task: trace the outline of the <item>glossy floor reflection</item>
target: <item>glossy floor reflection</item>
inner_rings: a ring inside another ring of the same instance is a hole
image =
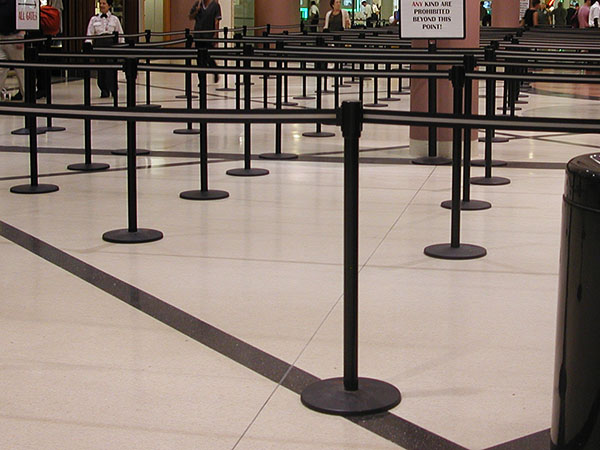
[[[503,187],[472,186],[472,197],[492,202],[491,210],[462,213],[461,240],[486,247],[488,256],[472,261],[449,261],[427,258],[422,249],[450,239],[450,213],[438,205],[450,197],[451,168],[409,165],[408,128],[366,125],[361,139],[360,212],[360,374],[392,383],[402,391],[403,400],[391,413],[356,421],[318,414],[301,406],[298,393],[312,380],[342,375],[343,142],[339,128],[327,126],[337,136],[319,140],[301,136],[315,126],[284,125],[283,151],[300,154],[300,160],[283,162],[255,160],[252,165],[270,170],[269,177],[228,177],[226,170],[240,166],[244,145],[241,125],[209,124],[210,187],[230,192],[230,198],[212,202],[184,201],[178,193],[199,187],[198,137],[171,133],[186,124],[137,124],[138,147],[151,150],[151,155],[138,157],[138,223],[164,232],[163,240],[143,245],[111,245],[100,238],[105,231],[127,226],[125,159],[109,152],[126,146],[124,123],[93,121],[94,161],[110,163],[111,170],[95,173],[71,172],[65,166],[83,160],[83,124],[72,120],[53,120],[68,131],[39,135],[40,182],[58,184],[58,193],[29,196],[10,194],[9,187],[28,182],[28,138],[9,133],[22,125],[22,118],[3,116],[0,122],[0,288],[0,339],[4,343],[0,358],[0,433],[7,448],[280,449],[503,449],[503,443],[518,440],[510,448],[536,450],[544,447],[551,416],[559,235],[565,163],[573,156],[598,150],[597,136],[523,132],[498,133],[514,139],[494,146],[494,156],[512,163],[493,172],[512,181]],[[583,111],[588,118],[600,110],[596,100],[558,96],[531,92],[522,115],[568,117]],[[174,96],[181,93],[182,78],[153,75],[152,102],[184,107]],[[274,150],[274,125],[255,125],[251,144],[254,154]],[[81,103],[81,81],[54,84],[56,102]],[[209,107],[232,107],[235,98],[209,85]],[[262,86],[258,79],[253,92],[257,108],[262,104]],[[290,96],[301,93],[300,80],[291,80]],[[408,96],[388,108],[408,110]],[[343,99],[357,98],[355,87],[344,90]],[[483,144],[477,144],[476,157],[482,156]],[[108,103],[94,93],[95,104]],[[137,94],[142,100],[145,91],[142,83]]]

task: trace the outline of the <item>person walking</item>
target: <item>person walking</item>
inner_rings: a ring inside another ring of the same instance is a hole
[[[315,0],[312,0],[309,12],[309,21],[310,25],[309,30],[311,32],[317,32],[318,30],[318,26],[320,18],[320,12]]]
[[[100,12],[98,15],[92,16],[88,24],[87,33],[88,36],[101,36],[106,35],[106,37],[92,40],[94,47],[111,47],[113,42],[112,34],[116,31],[120,34],[124,33],[118,17],[112,14],[111,9],[113,4],[113,0],[99,0],[98,4]],[[109,69],[99,69],[98,72],[97,84],[101,92],[100,97],[105,99],[111,95],[116,98],[116,92],[117,88],[116,81],[116,71]],[[124,38],[120,38],[121,43]]]
[[[577,15],[578,22],[579,28],[588,28],[589,26],[589,17],[591,2],[591,0],[586,0],[584,4],[579,9]]]
[[[341,0],[330,0],[330,5],[332,9],[328,11],[325,17],[325,22],[324,29],[328,29],[330,31],[342,31],[351,27],[350,17],[346,10],[341,9]]]
[[[221,18],[222,20],[221,8],[217,0],[200,0],[195,2],[189,14],[189,20],[195,20],[194,31],[203,31],[200,33],[195,33],[193,38],[196,38],[196,47],[209,49],[215,46],[213,39],[217,38]],[[206,67],[214,68],[218,67],[216,62],[208,55]],[[214,81],[218,82],[219,78],[219,74],[214,72]]]
[[[23,39],[24,33],[16,30],[16,2],[13,0],[0,0],[0,60],[24,60],[24,49],[23,44],[7,43],[1,42],[12,40]],[[23,100],[24,96],[24,70],[21,68],[15,70],[16,75],[19,87],[19,91],[16,95],[12,97],[12,100]],[[5,83],[8,75],[9,67],[0,67],[0,91],[5,98],[9,98],[9,94],[5,89]]]
[[[562,1],[560,1],[557,6],[552,12],[553,19],[554,21],[554,25],[557,27],[565,27],[567,24],[567,11],[564,7]]]
[[[538,12],[540,5],[540,0],[532,0],[530,9],[526,10],[525,14],[521,20],[519,25],[524,26],[533,27],[539,25],[539,16]]]

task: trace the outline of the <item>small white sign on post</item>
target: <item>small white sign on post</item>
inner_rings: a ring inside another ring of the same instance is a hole
[[[40,17],[39,2],[38,0],[16,0],[16,26],[17,30],[40,30],[39,21]]]
[[[465,0],[400,0],[400,38],[425,39],[465,39],[466,34],[465,23]]]

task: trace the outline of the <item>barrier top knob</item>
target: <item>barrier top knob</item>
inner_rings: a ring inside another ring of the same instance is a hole
[[[600,153],[592,153],[578,156],[572,159],[567,163],[566,172],[566,178],[564,196],[566,200],[570,202],[586,208],[594,209],[600,211]]]

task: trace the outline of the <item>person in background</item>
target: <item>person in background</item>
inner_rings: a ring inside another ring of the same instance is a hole
[[[219,29],[220,21],[222,19],[221,8],[217,0],[200,0],[195,2],[189,14],[189,20],[195,20],[194,31],[206,31],[203,33],[194,34],[194,38],[199,39],[196,42],[196,48],[212,48],[216,45],[213,40],[218,37],[218,31],[212,31]],[[218,67],[215,61],[208,55],[207,67],[215,68]],[[215,72],[214,77],[215,84],[219,79],[219,74]]]
[[[363,16],[367,27],[371,27],[373,23],[373,13],[372,6],[365,0],[363,0],[361,4],[361,12]]]
[[[0,60],[24,60],[24,48],[23,44],[3,44],[2,41],[23,39],[25,33],[16,30],[16,2],[13,0],[0,0]],[[12,100],[23,100],[24,94],[24,69],[15,69],[19,87],[19,91],[16,95],[12,97]],[[0,67],[0,91],[8,100],[9,96],[5,88],[5,84],[9,69],[6,67]]]
[[[563,6],[563,1],[559,2],[557,7],[552,11],[552,15],[554,23],[555,26],[560,27],[565,27],[567,24],[567,11]]]
[[[589,27],[597,28],[599,27],[600,13],[600,3],[596,0],[592,0],[593,2],[592,6],[590,8],[589,19],[588,21]]]
[[[543,26],[547,26],[551,24],[550,21],[550,15],[547,9],[546,4],[545,2],[540,2],[538,12],[538,25]]]
[[[540,5],[540,0],[532,0],[531,6],[525,13],[519,24],[522,26],[526,26],[531,27],[538,26],[539,22],[539,16],[538,12]]]
[[[332,9],[328,11],[325,17],[325,22],[324,29],[328,29],[330,31],[342,31],[351,27],[350,17],[346,10],[341,9],[341,0],[330,0],[330,5]]]
[[[577,3],[571,3],[569,8],[567,10],[567,14],[566,21],[567,25],[573,27],[577,27],[578,25],[577,14],[578,14],[579,4]]]
[[[312,32],[317,32],[318,30],[318,26],[320,18],[320,12],[315,0],[313,0],[312,2],[311,0],[311,5],[309,11],[309,20],[310,26],[309,31]]]
[[[111,13],[111,8],[114,0],[99,0],[98,4],[100,12],[98,15],[92,16],[88,24],[87,33],[88,36],[97,36],[108,35],[105,38],[95,39],[92,42],[95,47],[110,47],[113,42],[113,38],[108,36],[115,32],[123,35],[123,30],[119,18]],[[99,69],[97,83],[101,92],[100,97],[105,99],[111,95],[116,98],[116,74],[114,70],[108,69]]]
[[[577,14],[579,28],[588,28],[589,26],[589,17],[591,2],[591,0],[586,0],[583,6],[580,7]]]

